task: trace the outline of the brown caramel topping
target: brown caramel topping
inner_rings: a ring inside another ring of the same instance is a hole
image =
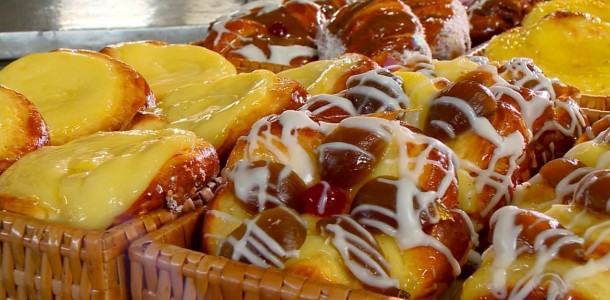
[[[298,250],[304,242],[307,234],[305,224],[296,211],[285,207],[276,207],[262,212],[253,219],[245,222],[232,232],[230,236],[221,243],[219,251],[219,255],[244,262],[266,267],[270,265],[277,267],[282,267],[283,263],[289,258],[295,256],[295,250]]]
[[[452,129],[456,136],[471,129],[471,125],[466,115],[457,106],[438,103],[434,100],[444,97],[452,97],[466,101],[473,109],[477,116],[489,118],[495,113],[497,104],[493,95],[489,89],[483,85],[477,82],[468,80],[461,80],[450,85],[439,93],[436,98],[432,100],[430,110],[424,129],[425,134],[436,138],[442,141],[446,141],[452,138],[444,129],[434,124],[433,121],[439,120],[448,124]]]
[[[601,215],[610,216],[610,169],[606,169],[604,170],[597,170],[590,173],[583,177],[578,184],[574,192],[573,204],[575,204],[585,208],[590,211]]]
[[[300,210],[300,196],[306,189],[305,182],[289,167],[278,163],[263,161],[259,161],[249,162],[241,161],[227,171],[226,176],[234,183],[231,185],[233,194],[236,196],[249,212],[254,213],[279,206],[286,206],[296,210]]]
[[[542,166],[539,172],[544,178],[551,186],[556,187],[559,183],[561,181],[574,171],[580,168],[586,167],[586,165],[580,161],[576,159],[570,158],[559,158],[551,161]],[[573,179],[573,183],[577,182],[583,177],[581,176]]]
[[[376,133],[363,129],[340,126],[329,135],[318,149],[320,169],[322,179],[346,189],[350,188],[369,174],[377,164],[381,156],[387,145],[386,141]]]

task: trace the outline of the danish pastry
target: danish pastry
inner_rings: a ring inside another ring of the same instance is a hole
[[[105,47],[99,51],[132,66],[146,80],[158,101],[162,99],[172,91],[187,84],[208,82],[222,77],[236,74],[236,69],[231,63],[217,53],[198,46],[185,44],[171,44],[155,41],[141,41],[116,44]]]
[[[219,170],[219,162],[214,148],[206,141],[197,137],[194,133],[175,129],[166,129],[157,131],[129,131],[101,132],[77,139],[59,146],[47,146],[29,153],[0,175],[0,209],[84,229],[104,229],[145,212],[164,207],[179,211],[183,203],[215,177]]]
[[[421,298],[438,296],[459,273],[476,238],[466,215],[457,207],[457,179],[455,175],[456,159],[449,148],[436,140],[415,132],[395,121],[368,116],[345,117],[338,123],[317,122],[305,112],[287,111],[279,115],[260,120],[233,150],[223,173],[229,183],[210,204],[210,209],[204,221],[204,243],[206,251],[266,267],[276,267],[312,278],[357,287],[362,287],[392,296]],[[271,213],[281,215],[283,227],[273,229],[264,221]]]
[[[34,105],[26,98],[22,95],[12,90],[0,85],[0,174],[24,155],[41,147],[48,145],[49,142],[48,129],[40,114]]]
[[[132,123],[131,129],[140,129],[178,128],[193,131],[199,136],[211,142],[217,150],[220,157],[224,160],[239,137],[245,134],[258,119],[270,114],[279,113],[287,109],[295,109],[302,106],[309,94],[294,80],[279,77],[269,71],[259,70],[253,72],[224,77],[214,81],[188,85],[178,89],[165,97],[155,108],[140,116]]]
[[[100,131],[124,130],[138,112],[154,105],[155,99],[147,83],[137,72],[127,65],[104,54],[92,51],[60,49],[52,52],[31,54],[12,62],[0,71],[0,83],[22,94],[34,104],[48,126],[51,145],[61,145],[73,139]]]

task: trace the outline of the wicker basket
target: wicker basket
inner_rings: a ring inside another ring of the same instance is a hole
[[[0,298],[25,299],[29,298],[96,299],[124,299],[129,298],[127,260],[127,249],[131,242],[175,219],[177,215],[165,210],[159,210],[139,218],[131,220],[105,231],[81,230],[5,212],[0,212],[0,255],[1,259],[0,286]]]
[[[255,266],[205,254],[191,249],[197,249],[205,208],[200,208],[135,242],[129,249],[129,256],[131,263],[131,291],[134,299],[302,299],[394,299],[361,289],[353,289],[346,286],[317,282],[301,276],[283,273],[281,270],[260,268]]]
[[[160,209],[138,217],[106,230],[88,230],[78,229],[34,219],[17,214],[0,211],[0,299],[56,298],[65,299],[130,299],[129,278],[128,248],[132,242],[189,213],[173,213],[166,209]],[[203,207],[203,203],[213,197],[216,189],[221,183],[221,178],[216,178],[208,183],[194,198],[184,204],[184,211],[195,211]]]

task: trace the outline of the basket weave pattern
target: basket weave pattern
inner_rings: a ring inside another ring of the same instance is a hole
[[[194,250],[198,245],[205,208],[200,208],[135,242],[129,249],[129,256],[131,263],[131,290],[134,299],[327,299],[392,299],[392,298],[360,289],[353,289],[346,286],[316,282],[305,277],[285,273],[276,269],[266,269],[216,256],[208,255]]]
[[[0,212],[0,299],[8,298],[17,299],[39,298],[46,299],[58,298],[67,299],[129,299],[128,282],[129,276],[128,272],[127,253],[128,246],[137,239],[169,222],[176,219],[177,215],[165,210],[160,210],[126,222],[105,231],[99,231],[76,229],[57,224],[53,224],[12,213]]]

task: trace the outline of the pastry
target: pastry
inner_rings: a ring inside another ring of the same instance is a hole
[[[270,63],[297,66],[318,59],[318,54],[313,40],[325,19],[321,6],[309,1],[288,1],[281,5],[277,3],[259,1],[255,1],[245,5],[238,11],[228,16],[224,16],[211,23],[206,37],[200,44],[205,47],[219,53],[228,58],[239,58]]]
[[[345,90],[335,95],[320,94],[310,99],[300,111],[288,111],[259,120],[247,135],[239,139],[228,160],[223,173],[228,183],[211,202],[203,226],[203,242],[206,253],[221,255],[260,266],[282,268],[287,272],[301,274],[313,279],[365,288],[391,296],[421,298],[438,296],[460,272],[470,249],[477,241],[468,217],[457,205],[456,158],[451,150],[441,143],[397,121],[392,113],[409,106],[401,86],[401,79],[385,69],[376,69],[348,78]],[[275,215],[283,222],[282,231],[265,220]],[[362,112],[376,115],[361,116]],[[346,105],[336,105],[335,100]]]
[[[295,81],[287,78],[282,78],[267,70],[259,70],[253,72],[224,77],[210,82],[194,83],[178,89],[168,95],[154,107],[134,120],[129,128],[136,129],[178,128],[193,131],[199,136],[211,142],[217,150],[220,157],[224,160],[234,145],[239,136],[244,135],[258,119],[270,114],[279,113],[287,109],[295,109],[303,105],[308,96],[307,92]]]
[[[484,254],[481,266],[474,274],[465,281],[461,298],[465,300],[472,299],[603,299],[607,297],[607,283],[610,278],[607,262],[608,250],[605,243],[600,243],[606,235],[599,236],[593,243],[562,226],[557,220],[538,212],[507,206],[497,211],[492,218],[490,238],[492,245]]]
[[[12,90],[0,85],[0,175],[4,171],[24,155],[39,148],[49,144],[48,128],[37,109],[29,100],[22,95]]]
[[[525,17],[522,22],[522,26],[528,27],[534,24],[546,16],[556,11],[573,12],[578,12],[587,13],[600,18],[606,22],[610,22],[610,5],[607,1],[599,0],[552,0],[537,4]]]
[[[52,52],[31,54],[18,59],[0,70],[0,83],[22,94],[34,104],[48,126],[51,145],[61,145],[73,139],[101,131],[111,131],[125,129],[132,119],[140,111],[155,104],[155,99],[146,82],[135,70],[125,64],[106,55],[94,51],[61,49]]]
[[[215,177],[219,170],[219,162],[214,148],[206,141],[197,137],[194,133],[175,129],[166,129],[158,131],[129,131],[101,132],[73,140],[63,145],[44,147],[29,153],[0,175],[0,209],[77,228],[102,230],[138,215],[163,207],[180,212],[183,204]]]
[[[367,0],[352,3],[340,8],[329,21],[327,30],[322,31],[319,37],[318,42],[322,58],[334,58],[340,54],[353,52],[363,54],[368,56],[383,66],[394,64],[404,61],[410,54],[418,53],[430,56],[432,51],[426,41],[423,27],[408,5],[398,0],[387,0],[377,1]]]
[[[432,52],[432,57],[443,60],[452,59],[464,54],[471,49],[470,30],[470,25],[466,9],[459,0],[402,0],[410,7],[413,12],[419,19],[425,30],[425,35]]]
[[[217,53],[198,46],[183,44],[171,44],[155,41],[141,41],[116,44],[105,47],[100,52],[106,54],[131,66],[146,80],[158,101],[162,100],[166,95],[180,87],[188,84],[208,82],[226,76],[236,74],[235,66]]]
[[[492,37],[496,35],[518,26],[527,13],[532,10],[534,6],[545,0],[472,0],[467,2],[469,16],[471,26],[470,35],[474,46],[478,45],[487,41]]]

